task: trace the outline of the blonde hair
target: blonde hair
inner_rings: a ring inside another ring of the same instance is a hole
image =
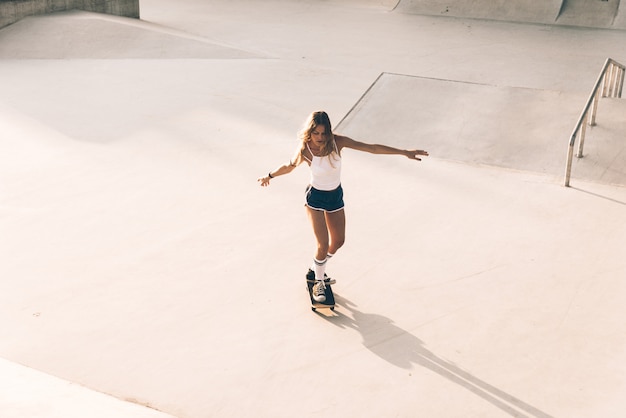
[[[326,112],[322,111],[316,111],[311,113],[305,122],[303,127],[300,131],[298,136],[301,143],[301,154],[306,147],[306,143],[311,140],[311,134],[317,126],[325,126],[325,134],[327,139],[321,151],[321,156],[329,156],[332,154],[337,152],[337,148],[335,144],[334,136],[332,132],[332,127],[330,119]]]

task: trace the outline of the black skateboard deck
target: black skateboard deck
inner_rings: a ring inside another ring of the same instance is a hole
[[[314,312],[318,309],[323,308],[334,310],[335,308],[335,300],[333,292],[330,284],[325,284],[325,294],[326,300],[323,302],[318,302],[314,300],[313,295],[313,287],[315,283],[312,281],[307,280],[307,287],[311,302],[311,308]]]

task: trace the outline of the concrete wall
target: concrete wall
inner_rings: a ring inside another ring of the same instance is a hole
[[[486,19],[541,23],[554,23],[559,13],[562,0],[547,0],[543,1],[533,0],[401,0],[395,9],[401,12],[431,15]]]
[[[564,0],[562,8],[556,23],[564,25],[593,27],[602,28],[611,28],[617,15],[620,2],[619,0]]]
[[[620,1],[615,18],[613,22],[613,27],[626,30],[626,5],[622,5]]]
[[[397,12],[416,14],[486,19],[530,23],[548,24],[615,29],[626,29],[626,17],[619,0],[455,0],[400,0],[395,9]]]
[[[94,12],[103,13],[136,18],[139,18],[139,0],[8,0],[0,0],[0,28],[11,24],[27,16],[77,9]]]

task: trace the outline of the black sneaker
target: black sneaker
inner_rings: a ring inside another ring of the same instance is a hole
[[[309,282],[314,282],[315,280],[315,273],[310,267],[306,275],[306,280]],[[325,273],[324,278],[325,276],[324,283],[327,285],[331,285],[336,283],[336,279],[329,278]]]

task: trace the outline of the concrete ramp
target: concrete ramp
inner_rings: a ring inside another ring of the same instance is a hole
[[[558,16],[561,8],[562,0],[544,0],[539,2],[535,0],[452,0],[448,1],[436,0],[401,0],[395,10],[403,13],[470,18],[539,23],[553,24]]]
[[[223,59],[262,58],[258,54],[240,49],[182,31],[156,24],[131,18],[80,11],[69,11],[44,15],[27,17],[12,25],[1,29],[0,59],[183,59],[187,58],[202,59]]]
[[[432,157],[553,175],[557,179],[563,175],[568,139],[586,99],[585,95],[555,91],[486,85],[383,73],[338,126],[337,132],[367,141],[382,141],[402,147],[413,147],[417,144],[430,152]],[[616,138],[603,140],[601,156],[594,157],[594,168],[576,168],[574,177],[593,181],[626,184],[626,176],[617,163],[609,160],[609,156],[623,154],[624,143]],[[614,109],[615,117],[602,112],[603,123],[611,126],[615,137],[626,129],[607,122],[618,118],[619,109]],[[597,156],[597,149],[590,146],[587,150]],[[603,102],[599,111],[606,107]]]
[[[83,418],[87,416],[91,418],[175,418],[174,416],[160,412],[149,407],[140,405],[91,390],[81,385],[64,380],[16,363],[0,358],[0,390],[3,395],[0,399],[0,410],[2,418]]]

